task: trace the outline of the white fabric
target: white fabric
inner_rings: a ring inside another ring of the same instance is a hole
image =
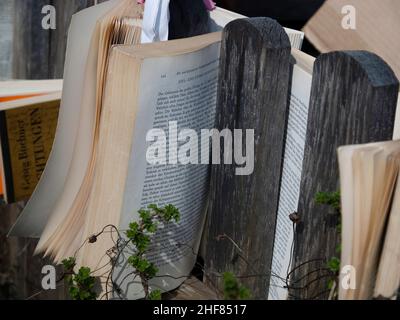
[[[143,18],[141,39],[141,43],[148,43],[160,41],[164,41],[168,40],[169,22],[169,4],[170,0],[146,0],[145,5]]]

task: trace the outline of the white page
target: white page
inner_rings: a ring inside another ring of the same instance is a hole
[[[55,80],[22,80],[4,81],[0,81],[0,97],[6,97],[23,95],[40,94],[48,93],[52,92],[61,91],[62,89],[63,79],[57,79]]]
[[[282,174],[281,180],[280,195],[277,217],[273,256],[271,268],[271,276],[269,294],[269,299],[273,299],[286,300],[288,292],[284,287],[285,282],[275,276],[286,279],[288,269],[292,254],[293,230],[293,224],[289,218],[290,214],[297,211],[300,192],[300,187],[306,135],[307,127],[308,111],[310,96],[312,79],[312,75],[301,69],[298,65],[294,65],[288,123],[286,137],[286,141]]]
[[[181,220],[178,225],[170,224],[155,237],[157,247],[148,258],[159,266],[159,275],[168,274],[180,278],[175,280],[171,278],[160,278],[152,283],[166,291],[174,289],[182,283],[193,268],[195,262],[205,216],[209,177],[209,166],[200,164],[178,165],[151,165],[146,162],[146,150],[150,143],[146,143],[146,133],[152,128],[162,128],[168,135],[168,121],[178,121],[178,134],[181,129],[189,128],[197,131],[199,138],[198,145],[200,145],[200,130],[214,128],[220,43],[218,42],[199,51],[175,57],[145,59],[141,73],[139,107],[135,123],[134,135],[120,223],[120,229],[127,229],[130,222],[137,218],[136,213],[138,209],[143,208],[152,203],[159,205],[173,204],[180,210]],[[131,299],[140,298],[143,292],[140,285],[125,282],[120,285],[119,280],[133,270],[127,266],[118,269],[115,275],[115,279]],[[174,107],[174,91],[181,107]],[[160,104],[160,93],[162,94],[164,104]],[[177,243],[185,243],[180,248]],[[157,178],[153,179],[154,174]]]
[[[230,22],[234,20],[239,19],[247,18],[246,16],[224,9],[216,7],[216,9],[210,12],[210,32],[220,31]],[[300,31],[288,28],[284,28],[289,38],[292,47],[297,49],[301,49],[304,37],[304,33]]]
[[[20,108],[31,105],[39,104],[40,103],[53,101],[60,100],[61,98],[61,91],[57,91],[59,92],[48,93],[50,94],[45,94],[28,98],[19,99],[6,102],[0,103],[0,111],[11,110],[11,109]]]
[[[112,0],[81,11],[74,15],[71,22],[68,38],[62,98],[57,129],[53,146],[45,169],[34,192],[10,233],[11,236],[39,237],[48,221],[57,200],[63,191],[71,162],[78,132],[82,115],[86,115],[88,120],[84,136],[87,153],[82,153],[81,171],[85,171],[90,155],[90,147],[93,133],[90,124],[94,117],[94,104],[92,109],[82,113],[81,106],[81,101],[85,95],[91,95],[95,93],[84,91],[85,86],[84,81],[89,48],[97,20],[118,4],[120,0]]]
[[[393,140],[397,140],[400,139],[400,93],[399,93],[397,106],[396,111],[395,121],[394,125],[393,136]]]

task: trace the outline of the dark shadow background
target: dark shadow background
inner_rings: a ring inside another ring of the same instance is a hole
[[[321,6],[325,0],[248,0],[244,1],[236,0],[214,0],[217,4],[217,6],[251,17],[264,16],[276,19],[282,26],[294,29],[301,30],[307,22]],[[316,56],[320,53],[305,39],[302,50],[303,51],[314,56]]]

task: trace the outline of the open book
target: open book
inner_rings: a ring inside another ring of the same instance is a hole
[[[156,251],[149,259],[156,262],[160,274],[169,277],[160,277],[152,285],[165,291],[174,289],[182,283],[193,267],[201,235],[207,199],[209,166],[198,164],[179,165],[173,161],[182,146],[192,150],[205,147],[194,143],[194,138],[188,144],[183,128],[190,128],[197,132],[214,127],[221,32],[216,32],[196,37],[165,42],[139,45],[137,36],[140,32],[140,8],[134,0],[112,0],[80,12],[73,17],[69,33],[63,93],[58,127],[52,153],[39,184],[10,234],[40,238],[37,251],[50,255],[57,261],[75,255],[79,265],[89,266],[94,270],[103,263],[106,251],[114,246],[111,238],[100,238],[93,244],[82,246],[87,238],[98,232],[107,225],[112,224],[123,230],[137,218],[137,211],[150,203],[163,205],[171,203],[181,211],[181,222],[165,229],[156,235]],[[165,133],[169,140],[167,163],[150,164],[148,133],[153,127]],[[126,295],[122,298],[139,298],[143,296],[140,284],[130,282],[126,276],[131,270],[125,266],[126,260],[122,256],[114,275],[114,280]],[[218,8],[210,14],[210,31],[220,31],[229,21],[243,17]],[[292,45],[301,46],[302,33],[287,29]]]
[[[338,151],[340,174],[342,225],[342,247],[341,266],[342,270],[339,289],[339,299],[365,299],[378,298],[395,299],[400,285],[400,245],[398,239],[400,228],[400,182],[399,178],[400,152],[400,140],[341,147]]]
[[[43,171],[53,144],[56,128],[62,88],[62,80],[35,80],[23,81],[18,80],[14,81],[0,81],[0,171],[1,175],[0,186],[0,193],[7,203],[28,199],[31,195],[38,182]]]
[[[315,58],[305,53],[292,48],[293,65],[292,86],[291,84],[289,111],[281,181],[276,227],[273,256],[271,268],[271,277],[268,298],[275,300],[287,300],[288,290],[284,288],[287,275],[291,267],[291,261],[293,248],[292,244],[294,235],[293,223],[289,220],[289,215],[297,211],[300,192],[300,187],[306,138],[308,114],[311,90],[313,67]]]

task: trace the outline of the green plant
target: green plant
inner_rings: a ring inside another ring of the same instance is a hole
[[[315,196],[315,202],[318,204],[331,206],[333,208],[339,212],[341,207],[340,202],[340,192],[336,191],[338,192],[318,192]]]
[[[97,294],[94,289],[96,281],[95,277],[91,276],[91,272],[90,268],[86,267],[81,267],[76,274],[74,270],[76,263],[75,258],[71,257],[63,260],[62,263],[64,268],[64,272],[69,288],[69,293],[70,297],[74,300],[94,300],[97,298]]]
[[[134,254],[130,255],[127,261],[134,269],[133,276],[140,278],[145,294],[145,299],[154,300],[161,300],[161,290],[150,290],[149,281],[157,275],[158,269],[155,264],[147,260],[145,256],[151,244],[152,237],[158,229],[158,225],[161,223],[179,222],[180,216],[179,210],[171,204],[164,207],[159,207],[155,204],[151,204],[145,209],[138,210],[139,216],[139,220],[129,224],[129,228],[125,232],[126,239],[125,243],[134,245]],[[62,260],[71,298],[75,300],[85,300],[96,299],[97,295],[93,289],[96,282],[96,278],[92,276],[90,268],[85,267],[81,267],[77,273],[73,272],[77,262],[74,257]],[[99,234],[91,236],[88,242],[93,243],[97,241],[97,237],[104,232],[104,228]],[[119,232],[114,226],[109,226],[116,230]]]
[[[226,300],[242,300],[249,299],[250,297],[250,293],[249,289],[239,283],[237,279],[233,273],[229,272],[224,272],[223,275],[224,298]]]
[[[148,249],[151,242],[151,236],[157,231],[159,223],[169,223],[173,221],[178,222],[180,218],[180,214],[177,208],[172,205],[168,205],[162,208],[161,208],[154,204],[150,204],[147,209],[142,209],[138,211],[140,217],[139,221],[130,223],[129,228],[125,233],[125,234],[128,239],[136,248],[136,253],[132,255],[128,258],[128,262],[136,271],[136,275],[140,277],[145,294],[146,299],[158,300],[154,298],[161,298],[161,294],[156,291],[150,292],[149,287],[149,280],[155,277],[158,272],[158,268],[152,263],[145,258],[145,254]]]
[[[162,297],[161,292],[160,290],[155,290],[151,292],[150,291],[148,298],[148,300],[161,300]]]
[[[327,265],[330,270],[336,274],[337,273],[340,271],[340,259],[336,257],[332,257],[328,262]]]
[[[335,210],[338,215],[338,222],[336,226],[336,231],[339,235],[340,239],[341,229],[341,203],[340,192],[320,192],[316,194],[315,199],[315,203],[322,205],[327,205],[331,207]],[[334,277],[328,280],[327,289],[332,290],[339,274],[340,270],[340,258],[333,256],[327,263],[327,268],[333,273]],[[338,255],[341,251],[341,245],[340,241],[335,250]],[[334,297],[336,294],[334,291]]]

